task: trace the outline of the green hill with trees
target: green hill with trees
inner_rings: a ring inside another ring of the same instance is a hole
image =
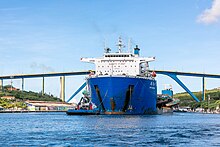
[[[12,85],[7,85],[3,87],[3,93],[1,89],[0,96],[0,107],[7,109],[16,107],[19,108],[25,109],[26,107],[25,101],[27,100],[42,101],[53,101],[60,102],[61,100],[59,98],[55,97],[51,94],[51,95],[44,93],[43,95],[42,92],[38,92],[26,91],[22,91],[13,87],[10,86]]]
[[[192,108],[192,109],[201,108],[213,110],[217,108],[216,107],[220,105],[220,89],[216,88],[211,90],[206,90],[205,93],[206,94],[205,99],[206,100],[202,101],[202,92],[193,92],[193,94],[202,102],[197,102],[187,93],[186,92],[182,93],[178,93],[174,95],[174,98],[176,98],[180,100],[180,107],[186,107],[188,106]],[[210,98],[210,99],[208,98],[209,96]]]

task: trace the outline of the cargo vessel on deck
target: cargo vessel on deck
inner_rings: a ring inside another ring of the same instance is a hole
[[[91,96],[91,102],[96,105],[98,110],[99,110],[100,114],[149,114],[156,113],[157,93],[157,86],[155,78],[156,74],[154,72],[152,73],[149,72],[149,62],[154,61],[156,57],[139,57],[140,50],[136,44],[136,46],[133,51],[133,53],[129,52],[123,52],[122,50],[124,46],[121,39],[120,37],[118,43],[118,52],[112,53],[110,48],[105,48],[105,52],[103,57],[97,58],[81,58],[81,61],[95,64],[95,73],[90,75],[87,79],[88,88]]]

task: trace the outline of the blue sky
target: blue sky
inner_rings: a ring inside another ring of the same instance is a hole
[[[126,44],[129,38],[132,38],[133,45],[138,44],[141,49],[141,56],[156,56],[156,61],[150,64],[152,69],[170,70],[190,72],[200,72],[220,74],[219,62],[220,48],[220,24],[219,20],[220,14],[220,3],[216,0],[138,0],[33,0],[0,0],[0,50],[1,54],[0,63],[0,75],[16,74],[23,73],[37,73],[59,71],[76,71],[94,69],[94,65],[79,62],[81,57],[98,57],[103,54],[104,42],[111,48],[116,51],[116,41],[120,35]],[[66,85],[66,97],[70,96],[84,80],[83,76],[78,77],[68,77]],[[183,92],[182,88],[180,87],[168,77],[158,75],[158,92],[160,92],[164,84],[172,84],[175,92]],[[59,78],[50,78],[46,80],[46,91],[59,96]],[[197,78],[180,77],[191,90],[201,90],[201,79]],[[41,91],[41,79],[25,80],[25,90]],[[207,86],[208,89],[220,86],[219,80],[215,80],[207,79]],[[18,87],[22,84],[19,80],[14,80],[13,84]],[[11,81],[5,81],[6,84]]]

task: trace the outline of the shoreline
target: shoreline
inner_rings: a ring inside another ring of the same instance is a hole
[[[32,111],[28,110],[0,110],[0,113],[41,113],[56,112],[66,112],[66,110],[36,110]],[[218,113],[216,112],[200,112],[188,111],[184,112],[178,111],[175,112],[174,110],[172,113],[191,113],[206,114],[220,114],[218,111]],[[163,112],[165,113],[161,113],[163,114],[170,113],[168,112]]]
[[[48,112],[66,112],[66,110],[41,110],[37,111],[36,109],[36,111],[22,110],[2,110],[4,111],[0,111],[0,113],[32,113],[41,112],[39,113]]]

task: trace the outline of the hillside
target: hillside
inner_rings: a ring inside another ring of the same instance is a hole
[[[4,87],[4,92],[1,91],[0,94],[0,107],[6,108],[7,109],[16,107],[19,108],[25,109],[26,107],[25,101],[27,100],[42,101],[54,101],[58,102],[62,101],[58,98],[51,95],[45,93],[43,96],[41,92],[38,92],[40,93],[29,91],[19,91],[21,90],[14,88],[16,87],[12,87],[9,85],[5,86]]]
[[[206,97],[205,101],[201,102],[200,101],[199,103],[194,100],[189,94],[185,92],[183,93],[178,93],[174,95],[174,98],[180,99],[180,106],[183,107],[189,106],[190,107],[194,109],[200,107],[212,109],[216,108],[220,103],[220,89],[215,88],[215,89],[210,90],[206,90]],[[194,95],[201,101],[202,99],[202,93],[201,91],[199,92],[193,92]],[[210,95],[210,100],[208,100],[208,95]]]
[[[14,96],[16,99],[24,101],[27,100],[45,101],[62,101],[59,98],[55,97],[51,94],[51,95],[44,93],[44,94],[43,96],[41,92],[38,92],[40,93],[29,91],[20,91],[20,90],[10,86],[11,85],[6,85],[8,86],[4,86],[4,92],[0,92],[0,97],[7,96]],[[12,89],[14,90],[11,90]]]

